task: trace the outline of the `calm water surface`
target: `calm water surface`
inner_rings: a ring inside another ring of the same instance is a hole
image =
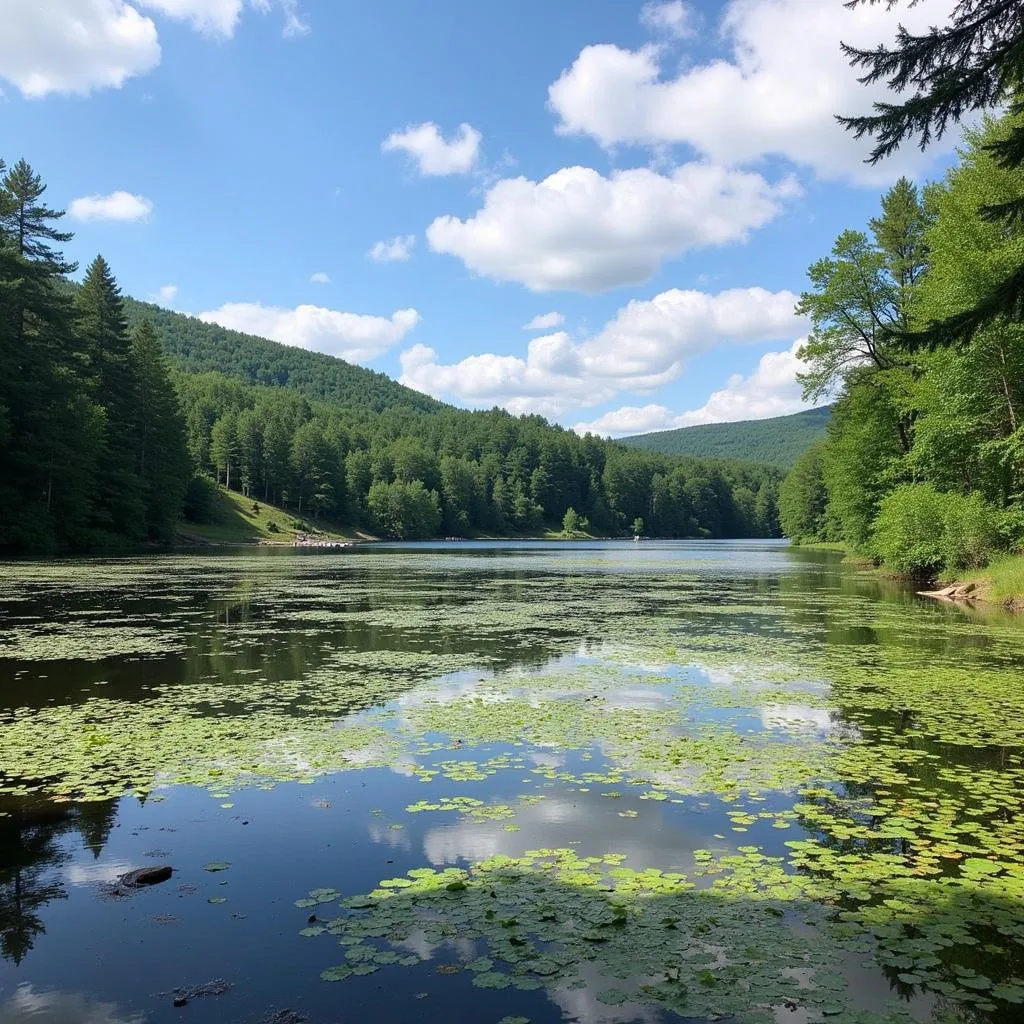
[[[613,1022],[648,1021],[878,1024],[1024,1020],[1024,813],[1022,799],[1024,628],[1012,618],[931,604],[842,567],[839,557],[766,542],[378,544],[344,552],[261,551],[0,566],[0,1024],[153,1024],[171,1020],[332,1024],[352,1021]],[[171,880],[142,890],[118,883],[127,871],[161,863],[174,867]]]

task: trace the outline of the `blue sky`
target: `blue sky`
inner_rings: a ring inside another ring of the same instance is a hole
[[[236,327],[354,359],[456,404],[540,412],[560,422],[618,434],[718,419],[752,418],[800,409],[794,348],[807,327],[791,314],[808,263],[826,253],[839,230],[867,222],[885,185],[903,171],[920,179],[940,172],[947,154],[905,152],[882,168],[866,168],[861,147],[834,125],[832,112],[864,110],[870,98],[838,55],[839,38],[870,44],[891,37],[896,18],[875,6],[849,13],[839,0],[749,0],[643,3],[626,0],[520,0],[516,3],[392,0],[364,4],[303,0],[0,0],[0,152],[9,162],[23,155],[45,176],[52,205],[70,208],[71,254],[84,264],[98,251],[106,255],[126,292]],[[912,27],[940,19],[952,0],[938,0],[901,14]]]

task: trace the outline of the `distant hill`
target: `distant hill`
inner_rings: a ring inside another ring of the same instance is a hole
[[[383,374],[348,363],[338,358],[235,331],[151,304],[125,297],[125,308],[130,328],[147,317],[159,333],[165,350],[177,367],[188,373],[216,372],[253,384],[288,388],[310,399],[378,412],[398,408],[434,412],[447,407],[434,399],[402,385]]]
[[[818,441],[824,439],[831,412],[827,406],[786,416],[757,420],[700,425],[621,438],[623,444],[638,449],[676,455],[759,462],[789,469],[806,449]]]

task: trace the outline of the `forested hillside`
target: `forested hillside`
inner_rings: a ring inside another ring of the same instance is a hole
[[[824,439],[831,412],[830,407],[824,406],[791,415],[757,420],[699,425],[621,438],[621,443],[633,448],[667,454],[707,458],[748,460],[789,469],[811,445]]]
[[[430,411],[440,408],[442,403],[398,383],[385,375],[324,354],[306,350],[231,330],[147,303],[125,298],[125,313],[130,327],[135,327],[147,319],[159,333],[165,351],[178,367],[189,373],[217,372],[252,383],[289,388],[311,399],[376,410],[404,407]]]
[[[767,466],[680,459],[632,451],[591,436],[582,438],[535,416],[515,417],[503,411],[473,412],[442,407],[431,413],[400,407],[382,413],[310,401],[290,389],[253,386],[215,374],[178,374],[175,378],[187,426],[189,451],[198,468],[240,492],[292,507],[299,513],[325,516],[391,536],[465,535],[473,532],[531,534],[562,523],[568,508],[582,516],[581,529],[614,536],[634,530],[658,536],[774,536],[779,473]]]
[[[243,335],[124,298],[102,256],[92,262],[80,287],[68,284],[73,270],[58,248],[71,237],[58,229],[63,213],[44,206],[44,184],[24,161],[0,175],[0,547],[17,550],[85,549],[172,540],[181,515],[199,522],[212,511],[215,481],[244,496],[276,502],[302,517],[322,517],[394,538],[475,533],[530,534],[571,523],[574,529],[610,535],[721,537],[778,535],[778,471],[768,466],[686,459],[638,451],[551,425],[540,417],[457,410],[341,360]]]
[[[802,297],[801,310],[812,318],[813,330],[803,351],[805,392],[809,398],[838,393],[826,441],[804,454],[785,481],[781,498],[782,525],[796,539],[840,540],[902,573],[955,573],[981,566],[999,552],[1024,547],[1024,324],[1018,316],[979,306],[1024,266],[1024,218],[1006,220],[1000,213],[1024,194],[1024,166],[1000,158],[1001,144],[1024,129],[1024,112],[968,130],[959,163],[939,182],[920,191],[904,178],[883,197],[880,213],[864,230],[844,231],[830,254],[810,267],[811,289]]]

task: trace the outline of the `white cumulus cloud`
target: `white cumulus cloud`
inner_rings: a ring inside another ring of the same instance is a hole
[[[651,0],[641,7],[641,23],[652,32],[676,39],[691,38],[695,33],[694,21],[695,15],[693,9],[681,0]]]
[[[655,45],[632,50],[606,43],[586,47],[549,90],[549,104],[560,120],[558,131],[567,134],[586,134],[608,147],[626,142],[649,145],[686,144],[715,162],[736,165],[777,154],[814,169],[822,177],[876,183],[924,166],[931,158],[910,145],[875,169],[863,164],[871,142],[857,141],[835,121],[834,115],[870,112],[872,100],[886,96],[885,86],[863,87],[840,50],[840,41],[870,48],[893,40],[898,23],[920,33],[945,20],[956,0],[941,0],[891,11],[886,4],[865,4],[851,10],[836,2],[797,0],[730,0],[723,12],[719,30],[730,56],[687,65],[677,73],[662,67],[663,51]]]
[[[780,211],[785,200],[799,193],[799,188],[790,177],[772,186],[760,175],[692,161],[665,175],[646,168],[615,171],[607,178],[594,169],[578,166],[561,169],[538,183],[522,177],[501,180],[488,190],[482,208],[466,221],[447,215],[433,220],[426,232],[432,250],[457,256],[471,271],[499,280],[517,281],[537,292],[564,289],[593,293],[644,281],[656,272],[662,261],[690,249],[745,240],[749,233],[771,221]]]
[[[0,0],[0,78],[10,81],[28,98],[39,98],[52,94],[87,94],[100,89],[120,87],[129,79],[149,72],[161,62],[161,51],[156,23],[148,14],[186,21],[203,34],[224,39],[232,36],[246,6],[264,13],[276,8],[284,17],[283,35],[293,38],[309,30],[300,13],[297,0],[81,0]]]
[[[398,262],[407,261],[411,256],[416,240],[414,235],[404,235],[376,242],[369,251],[368,256],[376,262]]]
[[[175,19],[187,21],[199,31],[206,34],[228,38],[232,36],[240,18],[245,0],[135,0],[140,6],[157,11],[164,15]]]
[[[160,63],[161,53],[156,27],[152,20],[122,0],[47,0],[43,2],[26,2],[22,0],[0,0],[0,77],[12,82],[27,98],[38,98],[53,93],[87,94],[96,89],[121,86],[128,78],[148,72]]]
[[[385,139],[382,145],[383,152],[404,151],[414,158],[421,174],[428,176],[442,176],[465,173],[473,169],[479,157],[481,133],[467,123],[460,124],[457,133],[449,140],[443,136],[438,125],[432,122],[409,126],[405,130],[394,132]]]
[[[312,274],[310,280],[312,283],[324,285],[329,284],[331,279],[326,272],[319,271]]]
[[[260,303],[237,302],[224,304],[217,309],[197,314],[200,320],[219,324],[227,328],[271,339],[282,343],[338,356],[352,362],[364,362],[373,359],[404,339],[420,320],[419,312],[412,308],[395,311],[390,317],[358,314],[311,305],[300,305],[294,308],[267,306]]]
[[[565,321],[565,316],[558,312],[554,311],[544,314],[539,314],[531,319],[528,323],[522,326],[524,331],[545,330],[551,330],[559,327],[563,325]]]
[[[160,287],[157,292],[155,298],[158,303],[162,305],[168,306],[172,304],[176,298],[179,290],[177,285],[173,284],[168,284]]]
[[[68,206],[68,213],[73,219],[84,222],[95,221],[110,221],[131,222],[147,220],[153,211],[153,203],[145,197],[124,191],[116,191],[108,195],[97,194],[73,199]]]
[[[625,406],[605,414],[594,421],[578,423],[575,428],[579,434],[588,432],[608,436],[621,436],[709,423],[760,419],[798,412],[809,407],[803,400],[796,375],[803,367],[797,356],[798,349],[807,341],[801,337],[787,350],[767,353],[762,356],[755,370],[748,376],[733,374],[724,388],[712,393],[702,407],[676,415],[663,405]]]
[[[454,398],[472,406],[486,407],[497,404],[517,413],[535,412],[560,418],[568,409],[598,405],[624,391],[649,392],[678,377],[689,357],[723,343],[754,343],[792,337],[804,328],[803,321],[794,314],[796,295],[786,291],[774,293],[758,288],[726,290],[716,295],[672,289],[648,299],[628,302],[596,335],[577,342],[562,330],[530,339],[525,356],[492,353],[474,354],[454,364],[443,364],[435,350],[419,344],[401,353],[402,383],[438,397]]]

